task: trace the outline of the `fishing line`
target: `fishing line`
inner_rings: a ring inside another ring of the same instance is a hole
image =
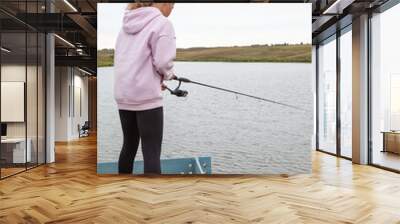
[[[190,80],[186,78],[181,77],[177,77],[173,79],[180,82],[179,83],[177,87],[173,90],[166,87],[166,88],[170,93],[179,97],[185,97],[188,95],[188,91],[182,90],[180,88],[182,82],[186,83],[190,83],[218,90],[236,94],[263,101],[268,102],[274,104],[276,104],[294,109],[303,111],[307,111],[304,109],[299,107],[284,103],[273,100],[260,97],[244,93],[215,86]]]

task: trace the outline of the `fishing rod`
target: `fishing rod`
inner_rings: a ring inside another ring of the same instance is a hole
[[[172,95],[176,95],[178,97],[185,97],[188,95],[188,91],[180,89],[181,85],[182,82],[186,83],[190,83],[210,88],[216,89],[222,91],[233,93],[235,94],[244,96],[271,103],[276,104],[294,109],[303,111],[307,111],[302,108],[297,107],[295,106],[280,102],[268,99],[255,96],[235,91],[215,86],[210,85],[203,83],[198,82],[182,77],[176,77],[173,79],[179,82],[179,83],[177,87],[173,90],[167,87],[166,88]]]

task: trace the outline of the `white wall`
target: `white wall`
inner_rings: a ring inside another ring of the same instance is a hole
[[[68,118],[69,114],[68,109],[69,105],[68,102],[69,98],[68,93],[68,87],[70,83],[68,73],[69,75],[69,69],[66,67],[56,67],[55,70],[55,141],[68,141]]]
[[[1,76],[2,74],[1,81],[4,82],[11,81],[26,82],[25,77],[26,79],[26,72],[28,72],[28,78],[29,86],[36,86],[36,80],[31,80],[30,75],[34,73],[36,75],[36,67],[30,66],[9,64],[7,65],[2,65],[1,70]],[[35,130],[36,132],[36,126],[37,114],[32,112],[36,110],[37,105],[36,102],[36,88],[27,88],[27,107],[31,108],[27,108],[28,132],[28,137]],[[25,130],[26,122],[7,122],[8,126],[7,129],[7,133],[8,137],[25,137]],[[7,110],[7,108],[0,108],[3,110]],[[24,110],[24,108],[21,109]]]
[[[11,81],[26,82],[25,78],[26,72],[26,66],[24,65],[20,65],[14,64],[16,65],[7,64],[9,65],[2,65],[1,68],[1,81],[4,82]],[[25,135],[25,123],[23,122],[8,122],[7,133],[9,137],[24,137]],[[6,110],[6,108],[1,108],[1,110]],[[30,70],[29,66],[27,70]]]
[[[74,102],[71,102],[71,106],[74,105],[74,106],[75,107],[71,108],[72,113],[71,126],[71,133],[72,138],[79,138],[78,125],[82,126],[86,120],[87,122],[88,120],[88,80],[87,76],[82,76],[82,73],[75,69],[74,72],[74,79],[73,86],[75,87],[70,90],[74,89],[74,93],[73,91],[74,96],[71,96],[71,99],[74,99]],[[78,74],[75,72],[79,72]]]
[[[81,72],[78,69],[70,67],[56,67],[56,76],[55,107],[55,120],[56,125],[55,138],[56,141],[67,141],[79,138],[78,125],[83,125],[88,119],[88,78]],[[81,104],[81,113],[79,107]]]

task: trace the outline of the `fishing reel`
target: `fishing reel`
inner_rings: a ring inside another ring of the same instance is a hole
[[[186,82],[184,80],[180,80],[180,78],[175,78],[173,79],[179,81],[179,83],[177,87],[173,90],[167,87],[166,88],[171,94],[176,96],[179,97],[186,97],[188,95],[188,91],[184,90],[181,90],[180,87],[182,82]]]

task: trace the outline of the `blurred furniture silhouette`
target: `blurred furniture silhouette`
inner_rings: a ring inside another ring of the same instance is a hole
[[[79,137],[79,138],[83,137],[87,137],[89,134],[90,125],[89,121],[85,121],[85,122],[82,126],[78,125]]]
[[[2,149],[1,155],[2,163],[4,164],[13,165],[20,164],[24,164],[27,162],[31,162],[31,146],[32,142],[30,138],[25,139],[25,138],[5,138],[1,139],[1,151]],[[25,147],[26,142],[27,143],[27,147]]]
[[[386,132],[382,132],[383,134],[383,148],[382,152],[389,152],[393,153],[400,154],[400,131],[388,131]]]

